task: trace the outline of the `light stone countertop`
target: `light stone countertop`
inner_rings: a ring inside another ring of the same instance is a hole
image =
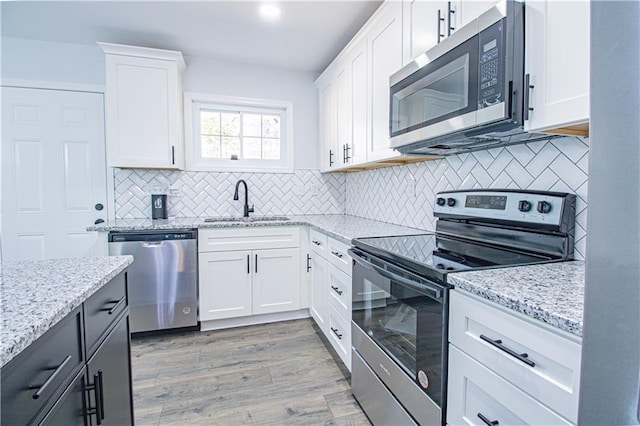
[[[391,224],[349,215],[334,214],[336,215],[291,215],[287,216],[290,220],[286,221],[230,222],[204,222],[204,218],[179,218],[163,220],[139,219],[119,219],[88,227],[86,231],[97,231],[101,232],[120,231],[185,229],[196,228],[264,227],[273,226],[308,226],[350,245],[352,239],[368,237],[408,235],[424,233],[426,230]]]
[[[582,336],[584,299],[584,275],[585,263],[581,261],[564,262],[454,273],[448,274],[448,281],[455,287],[471,293],[580,337]]]
[[[0,366],[4,366],[37,339],[133,262],[133,256],[110,256],[112,257],[92,258],[58,259],[35,261],[14,261],[2,263],[0,275],[0,319],[1,323],[0,334]]]

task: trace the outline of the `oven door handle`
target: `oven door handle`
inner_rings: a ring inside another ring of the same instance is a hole
[[[443,291],[439,288],[435,288],[424,283],[419,283],[388,271],[361,258],[356,252],[350,251],[353,259],[359,264],[365,268],[371,270],[380,275],[421,293],[426,294],[437,300],[441,300]]]

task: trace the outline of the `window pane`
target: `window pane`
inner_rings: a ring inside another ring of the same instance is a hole
[[[220,135],[220,112],[201,111],[200,119],[201,127],[200,133],[210,135]]]
[[[240,132],[240,113],[221,113],[221,124],[222,136],[239,136]]]
[[[226,137],[222,136],[222,159],[230,159],[232,155],[237,155],[240,159],[240,139],[237,137]]]
[[[244,113],[243,116],[243,136],[247,136],[260,137],[261,135],[261,120],[262,116],[259,114],[254,114]]]
[[[280,160],[280,139],[271,139],[265,138],[262,142],[262,158],[266,160]]]
[[[249,137],[243,137],[243,159],[262,159],[261,153],[262,155],[261,142],[261,138]]]
[[[262,137],[279,138],[280,136],[280,117],[276,115],[263,115],[263,130]]]
[[[220,158],[221,151],[220,150],[220,137],[202,136],[201,139],[201,156],[204,158]]]

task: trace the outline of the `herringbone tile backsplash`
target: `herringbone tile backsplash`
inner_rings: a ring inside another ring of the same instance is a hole
[[[239,179],[244,179],[247,183],[249,191],[249,204],[255,206],[255,215],[344,214],[345,199],[345,177],[341,174],[322,174],[316,170],[297,170],[293,173],[254,173],[200,172],[115,169],[114,176],[115,180],[116,218],[147,218],[151,216],[150,193],[167,193],[169,217],[239,216],[243,215],[244,196],[244,187],[240,189],[240,200],[234,202],[233,197],[235,186]]]
[[[346,214],[425,229],[433,229],[435,225],[432,206],[437,192],[446,190],[480,188],[508,188],[546,190],[575,193],[577,198],[575,237],[575,257],[584,260],[586,238],[588,167],[588,140],[575,137],[565,137],[549,140],[446,157],[439,160],[347,174]]]
[[[390,223],[432,230],[435,226],[432,207],[437,191],[476,188],[511,188],[559,191],[577,193],[576,244],[576,258],[584,259],[587,215],[588,140],[575,137],[564,137],[549,140],[453,156],[438,160],[347,174],[321,174],[316,170],[297,170],[292,174],[273,173],[177,172],[150,170],[115,170],[116,218],[150,218],[150,194],[159,191],[168,191],[169,216],[177,217],[236,216],[242,214],[244,193],[241,189],[241,200],[233,201],[234,186],[239,179],[245,179],[249,187],[249,203],[255,205],[255,215],[333,214],[343,213]]]

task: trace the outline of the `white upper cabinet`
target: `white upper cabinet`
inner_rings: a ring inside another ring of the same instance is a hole
[[[478,0],[461,0],[457,12],[457,28],[461,27],[465,25],[471,21],[496,4],[498,2],[495,0],[488,1]]]
[[[319,85],[319,96],[321,153],[320,157],[321,161],[320,167],[321,171],[327,171],[338,167],[337,138],[337,83],[335,79],[329,79]]]
[[[525,123],[525,129],[529,131],[547,131],[554,133],[586,135],[588,130],[589,110],[589,68],[590,6],[588,1],[526,1],[525,73],[529,80],[529,116]]]
[[[416,57],[433,47],[453,32],[458,26],[458,19],[460,7],[460,1],[454,1],[450,2],[444,1],[420,0],[404,0],[403,5],[404,35],[405,41],[403,59],[404,64],[406,64]]]
[[[185,63],[181,53],[179,52],[103,43],[99,43],[105,53],[106,73],[106,120],[107,162],[110,167],[184,169],[184,149],[182,95],[182,74],[185,69]]]
[[[370,111],[369,118],[370,137],[368,141],[367,157],[368,161],[391,158],[400,155],[397,151],[393,151],[389,146],[389,114],[390,100],[389,77],[403,66],[402,55],[403,37],[402,20],[402,3],[396,2],[387,2],[382,5],[377,17],[367,32],[367,40],[369,59],[369,76],[370,98],[369,105]]]

